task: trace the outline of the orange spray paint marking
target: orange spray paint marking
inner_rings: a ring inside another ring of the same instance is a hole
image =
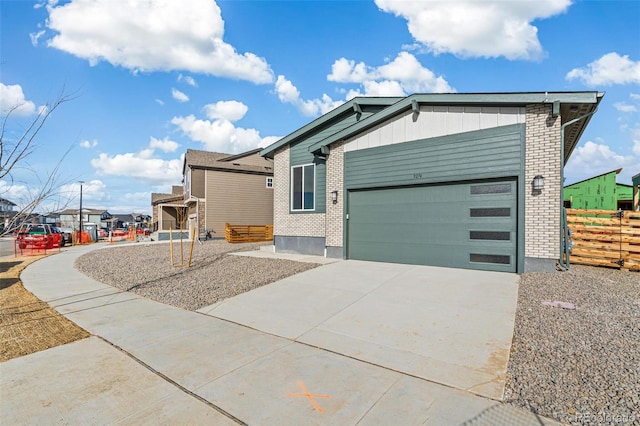
[[[316,402],[313,398],[330,398],[330,396],[328,395],[316,394],[312,394],[308,392],[302,381],[297,381],[298,385],[304,393],[299,394],[291,393],[286,396],[293,397],[297,397],[302,396],[307,398],[318,412],[322,414],[323,410]]]

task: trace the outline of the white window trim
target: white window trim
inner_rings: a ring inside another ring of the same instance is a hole
[[[266,188],[271,189],[273,189],[273,177],[267,177],[266,180]],[[271,182],[271,186],[270,184]]]
[[[316,209],[316,172],[316,164],[312,163],[308,163],[299,165],[291,166],[290,171],[290,211],[295,212],[314,212]],[[314,180],[313,197],[313,209],[304,209],[304,171],[306,166],[313,166],[313,175]],[[302,182],[303,188],[302,209],[293,209],[293,170],[298,167],[302,168]]]

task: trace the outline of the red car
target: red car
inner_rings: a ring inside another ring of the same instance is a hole
[[[16,241],[20,249],[24,249],[28,248],[35,249],[45,249],[43,250],[58,248],[64,245],[63,234],[54,231],[50,225],[46,224],[33,224],[21,228],[16,237]]]

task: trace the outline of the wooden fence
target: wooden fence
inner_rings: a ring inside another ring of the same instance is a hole
[[[225,238],[227,242],[231,243],[254,242],[270,241],[273,240],[273,225],[231,225],[227,223],[225,225]]]
[[[640,271],[640,212],[625,211],[567,209],[567,223],[572,234],[570,240],[574,246],[570,258],[571,263],[611,267],[623,269]]]

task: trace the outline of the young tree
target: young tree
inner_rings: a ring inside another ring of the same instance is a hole
[[[19,208],[13,217],[8,218],[8,222],[0,231],[0,236],[9,233],[14,229],[22,226],[30,219],[32,214],[44,205],[45,201],[51,200],[58,197],[58,190],[62,184],[60,174],[62,163],[72,148],[67,149],[63,154],[53,169],[44,173],[31,168],[28,163],[28,158],[37,149],[36,138],[55,110],[65,103],[75,99],[74,94],[67,94],[63,91],[55,101],[40,108],[35,117],[15,136],[8,136],[7,131],[9,121],[21,105],[15,105],[6,111],[0,111],[1,122],[0,133],[0,179],[6,183],[4,193],[0,192],[0,198],[6,193],[7,189],[15,185],[15,175],[18,170],[25,170],[34,175],[38,185],[35,189],[30,189],[24,199],[20,201]],[[56,208],[62,207],[59,200]]]

